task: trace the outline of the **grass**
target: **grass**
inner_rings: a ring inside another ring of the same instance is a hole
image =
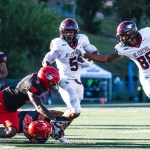
[[[115,149],[122,150],[137,150],[150,149],[150,116],[149,118],[150,110],[150,104],[147,104],[147,107],[139,107],[140,106],[145,106],[141,104],[138,105],[130,104],[125,104],[123,105],[127,107],[123,107],[122,108],[123,104],[118,105],[117,104],[111,105],[97,105],[93,105],[93,107],[83,108],[80,118],[75,119],[66,131],[66,136],[72,144],[66,145],[60,144],[56,141],[50,138],[45,144],[29,144],[27,139],[21,134],[19,134],[13,138],[9,139],[0,139],[0,149],[6,149],[21,150],[35,150],[39,149],[42,150],[46,149],[61,150],[80,150],[78,149],[87,150],[117,150]],[[64,108],[56,108],[58,109],[65,110]],[[115,105],[117,107],[111,107]],[[137,105],[138,107],[133,107]],[[6,146],[4,147],[2,148],[2,146]]]

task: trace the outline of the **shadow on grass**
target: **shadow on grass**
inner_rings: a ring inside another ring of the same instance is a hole
[[[108,130],[128,130],[126,129],[131,130],[139,129],[142,130],[150,130],[150,125],[72,125],[71,124],[70,129],[74,129],[79,130],[77,129],[88,130],[86,129],[94,130],[96,129],[101,130],[105,130],[103,129]]]
[[[96,148],[134,148],[132,149],[139,148],[148,148],[146,149],[150,148],[150,144],[143,144],[141,141],[141,144],[139,144],[131,142],[132,143],[128,142],[96,142],[94,143],[74,143],[66,145],[58,144],[51,143],[50,145],[49,143],[43,144],[33,144],[35,145],[31,144],[27,145],[26,144],[22,145],[19,146],[19,145],[16,147],[28,147],[26,146],[30,147],[35,148],[33,147],[37,148],[35,147],[50,148],[64,148],[62,147],[67,148],[71,148],[69,147],[76,148],[87,148],[85,147],[93,149]]]
[[[101,139],[95,138],[91,138],[91,140],[94,140],[98,142],[77,142],[71,143],[66,145],[50,141],[48,143],[42,144],[31,144],[26,141],[18,141],[18,139],[16,140],[0,140],[0,144],[3,145],[3,144],[6,145],[6,144],[9,145],[22,148],[26,147],[31,148],[50,148],[84,148],[88,148],[92,149],[97,148],[116,148],[124,148],[129,149],[143,148],[150,149],[150,142],[148,143],[143,143],[143,141],[150,141],[150,139],[117,139],[105,138]],[[87,141],[87,139],[85,138],[72,138],[69,140],[79,140],[77,141],[83,140]],[[88,141],[90,140],[89,138]],[[101,140],[102,142],[99,141]],[[137,142],[139,143],[136,143]]]
[[[94,127],[92,126],[109,126],[107,127],[111,126],[114,127],[112,126],[117,127],[115,126],[119,127],[123,127],[122,126],[126,127],[130,126],[137,127],[150,127],[150,125],[131,125],[133,124],[129,125],[107,125],[109,124],[105,125],[104,124],[102,125],[93,125],[93,124],[90,126]],[[73,126],[77,126],[81,127],[84,126],[89,127],[90,125],[84,124],[86,125],[81,124],[83,125],[71,125],[73,128]]]

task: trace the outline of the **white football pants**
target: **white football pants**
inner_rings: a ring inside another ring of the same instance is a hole
[[[76,82],[76,80],[72,79],[66,80],[68,79],[61,79],[59,86],[60,86],[59,91],[62,98],[66,104],[67,106],[71,111],[72,112],[78,114],[81,112],[81,108],[80,103],[83,98],[84,89],[83,85]]]

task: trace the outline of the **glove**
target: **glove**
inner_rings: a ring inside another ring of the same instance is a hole
[[[82,58],[83,62],[80,61],[78,61],[78,65],[81,66],[82,68],[90,67],[93,64],[93,61],[89,61],[89,60]],[[81,57],[81,56],[80,56]],[[81,58],[80,59],[81,59]]]
[[[73,121],[72,120],[72,119],[62,116],[58,116],[56,117],[56,121],[58,121],[58,122],[63,124],[64,123]]]
[[[59,123],[52,120],[50,123],[52,126],[52,131],[50,135],[53,139],[57,140],[61,138],[63,135],[64,137],[64,130],[60,127],[63,125]]]

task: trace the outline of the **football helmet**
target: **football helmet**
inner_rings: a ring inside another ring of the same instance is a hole
[[[29,137],[29,142],[33,144],[41,144],[46,143],[48,139],[37,139],[34,137]]]
[[[36,120],[38,121],[34,121],[31,123],[30,124],[28,127],[29,134],[32,135],[30,136],[34,138],[28,138],[31,139],[39,140],[43,141],[47,141],[48,137],[49,138],[52,131],[52,127],[50,123],[46,121],[42,120]]]
[[[37,77],[38,75],[38,78],[43,85],[46,90],[50,90],[48,89],[52,90],[54,86],[55,88],[60,79],[59,73],[55,68],[48,66],[44,66],[46,67],[42,67],[39,71]]]
[[[137,27],[135,23],[131,21],[125,21],[121,23],[120,23],[117,28],[117,34],[116,35],[119,39],[122,35],[122,37],[125,37],[126,43],[124,43],[122,44],[128,45],[131,40],[135,37],[136,37],[136,36],[138,33]]]
[[[76,40],[77,35],[79,31],[79,28],[77,23],[74,19],[70,18],[66,18],[66,19],[62,21],[59,27],[60,35],[60,37],[68,42],[68,43],[73,42]],[[64,31],[74,31],[74,35],[72,39],[69,35],[67,35],[65,34]]]

